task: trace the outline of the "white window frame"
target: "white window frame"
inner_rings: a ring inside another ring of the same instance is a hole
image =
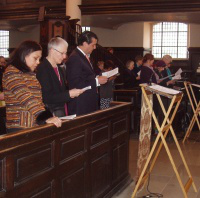
[[[7,30],[0,30],[0,56],[5,56],[3,57],[8,58],[9,56],[9,50],[8,52],[9,46],[9,31]],[[7,40],[6,41],[6,42],[3,41]]]
[[[153,26],[159,23],[163,23],[164,22],[159,22],[157,23],[152,23],[151,30],[151,43],[152,53],[154,56],[153,51]],[[185,23],[183,23],[187,25],[187,47],[186,45],[187,49],[188,49],[189,45],[189,24]],[[175,57],[172,56],[173,59],[178,60],[187,60],[188,58],[188,51],[187,52],[187,56],[186,54],[187,57],[183,58],[179,58]],[[161,56],[162,57],[155,57],[155,59],[159,59],[163,57],[162,56],[163,56],[167,53],[163,53],[163,55],[161,51]],[[163,47],[161,44],[161,49]],[[177,48],[178,50],[178,45],[176,46]],[[179,22],[175,22],[176,23],[181,23]],[[173,22],[169,22],[169,23],[173,23]]]

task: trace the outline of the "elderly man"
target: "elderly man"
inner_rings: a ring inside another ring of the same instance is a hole
[[[100,84],[104,84],[108,81],[107,77],[101,76],[95,77],[95,74],[94,69],[91,62],[90,61],[89,56],[96,47],[97,42],[98,40],[97,36],[93,32],[87,31],[85,31],[79,36],[78,41],[78,46],[72,53],[69,58],[67,62],[67,76],[68,84],[70,89],[77,88],[81,89],[85,87],[91,86],[91,89],[85,91],[83,94],[76,98],[72,99],[69,103],[69,113],[72,114],[82,115],[96,111],[98,108],[98,99],[97,88]]]
[[[67,50],[68,46],[68,43],[63,39],[59,37],[55,37],[50,40],[48,44],[48,55],[42,62],[38,67],[36,76],[40,83],[42,88],[42,91],[43,101],[46,106],[55,116],[60,117],[68,115],[67,105],[66,103],[70,101],[71,98],[78,97],[82,92],[83,94],[83,90],[79,89],[75,89],[69,90],[66,89],[65,79],[62,70],[57,65],[62,63],[62,62],[66,57]]]

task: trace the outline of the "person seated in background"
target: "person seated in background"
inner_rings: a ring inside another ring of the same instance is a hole
[[[130,60],[129,59],[126,63],[125,67],[126,65],[126,67],[124,71],[124,88],[128,89],[137,87],[138,85],[137,78],[134,72],[132,72],[132,71],[134,67],[134,61]]]
[[[143,57],[143,65],[141,67],[140,79],[140,83],[145,83],[149,84],[152,83],[156,83],[157,85],[157,81],[159,78],[155,71],[153,69],[154,57],[152,54],[148,53]]]
[[[65,82],[65,78],[61,69],[61,68],[57,65],[62,63],[62,62],[66,57],[67,50],[68,46],[68,43],[63,39],[59,37],[55,37],[50,40],[48,44],[48,55],[41,63],[38,67],[37,69],[36,76],[40,83],[42,88],[42,91],[43,101],[45,105],[55,116],[62,117],[68,115],[67,102],[69,102],[71,98],[78,97],[82,92],[83,94],[83,90],[79,89],[75,89],[67,90]]]
[[[141,55],[137,55],[135,58],[135,62],[133,70],[132,70],[136,76],[137,78],[138,76],[138,72],[141,71],[141,67],[143,62],[143,57]]]
[[[169,55],[164,55],[162,59],[165,63],[166,64],[165,69],[163,72],[164,76],[165,77],[169,76],[168,81],[168,86],[172,87],[175,83],[174,79],[173,81],[172,78],[171,74],[172,75],[170,68],[172,63],[172,57]]]
[[[62,122],[58,117],[52,117],[52,114],[47,110],[45,110],[45,107],[42,101],[41,87],[36,77],[35,70],[39,63],[40,59],[42,55],[42,48],[37,42],[33,41],[23,41],[20,45],[13,53],[8,63],[8,66],[5,71],[3,75],[3,88],[5,97],[6,109],[6,122],[7,132],[13,132],[42,124],[47,123],[52,123],[59,127],[61,126]]]
[[[96,68],[95,73],[97,76],[101,74],[104,69],[104,61],[98,61],[97,64],[97,70]]]
[[[114,81],[116,78],[116,76],[113,76],[108,79],[107,83],[104,84],[100,86],[100,109],[105,109],[110,107],[110,102],[113,101],[113,93],[114,85]],[[102,72],[107,72],[111,70],[115,67],[113,62],[110,60],[109,60],[104,63],[104,68]]]

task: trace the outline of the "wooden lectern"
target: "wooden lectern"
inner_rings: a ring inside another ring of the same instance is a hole
[[[199,119],[200,115],[200,101],[199,99],[198,103],[194,93],[193,88],[194,87],[198,87],[200,90],[200,85],[196,84],[192,84],[188,82],[185,81],[184,84],[186,91],[187,94],[192,108],[194,114],[187,130],[187,131],[183,140],[183,144],[184,143],[186,139],[190,136],[192,130],[195,123],[197,123],[199,129],[200,131],[200,123]]]
[[[182,190],[185,198],[187,197],[187,193],[192,184],[193,185],[194,191],[197,192],[197,190],[190,172],[182,151],[179,144],[174,131],[172,127],[172,123],[177,111],[183,96],[182,92],[179,92],[175,90],[162,87],[158,85],[149,86],[147,85],[141,85],[142,93],[147,106],[150,109],[152,117],[158,130],[158,134],[150,152],[147,159],[143,169],[136,184],[132,197],[133,198],[135,197],[138,190],[141,186],[145,184],[148,178],[148,177],[152,170],[163,145],[163,143],[167,153],[179,183]],[[166,137],[169,131],[170,130],[178,150],[189,177],[189,178],[186,184],[184,186],[181,179],[170,151],[166,141]],[[152,107],[151,102],[149,99],[149,95],[154,95],[152,94],[156,94],[157,97],[162,110],[165,116],[161,126],[159,124],[155,114]],[[168,110],[166,110],[161,99],[160,95],[161,95],[170,99],[168,100],[171,100]],[[156,150],[157,145],[159,145],[157,149]],[[161,140],[159,144],[159,142],[160,138]]]

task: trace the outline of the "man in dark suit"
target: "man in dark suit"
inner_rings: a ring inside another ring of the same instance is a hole
[[[72,53],[69,58],[67,62],[67,78],[68,84],[70,89],[75,89],[73,88],[81,89],[88,86],[91,86],[91,89],[87,90],[82,94],[78,97],[71,100],[70,99],[69,106],[69,114],[74,114],[81,115],[93,112],[97,110],[98,108],[98,99],[97,88],[100,84],[104,84],[108,81],[107,77],[101,76],[95,77],[95,73],[92,65],[89,59],[89,56],[96,47],[96,45],[98,40],[97,36],[93,32],[87,31],[85,31],[79,36],[78,41],[78,46]]]
[[[54,37],[56,38],[52,38],[48,44],[48,55],[42,62],[39,66],[38,66],[36,75],[41,85],[42,89],[42,91],[43,101],[46,106],[55,116],[60,117],[68,115],[68,111],[66,103],[70,101],[70,99],[79,96],[82,92],[83,94],[83,90],[77,89],[67,90],[65,82],[65,78],[62,70],[58,65],[62,63],[62,62],[66,57],[67,50],[68,46],[68,43],[63,39],[59,37]]]

